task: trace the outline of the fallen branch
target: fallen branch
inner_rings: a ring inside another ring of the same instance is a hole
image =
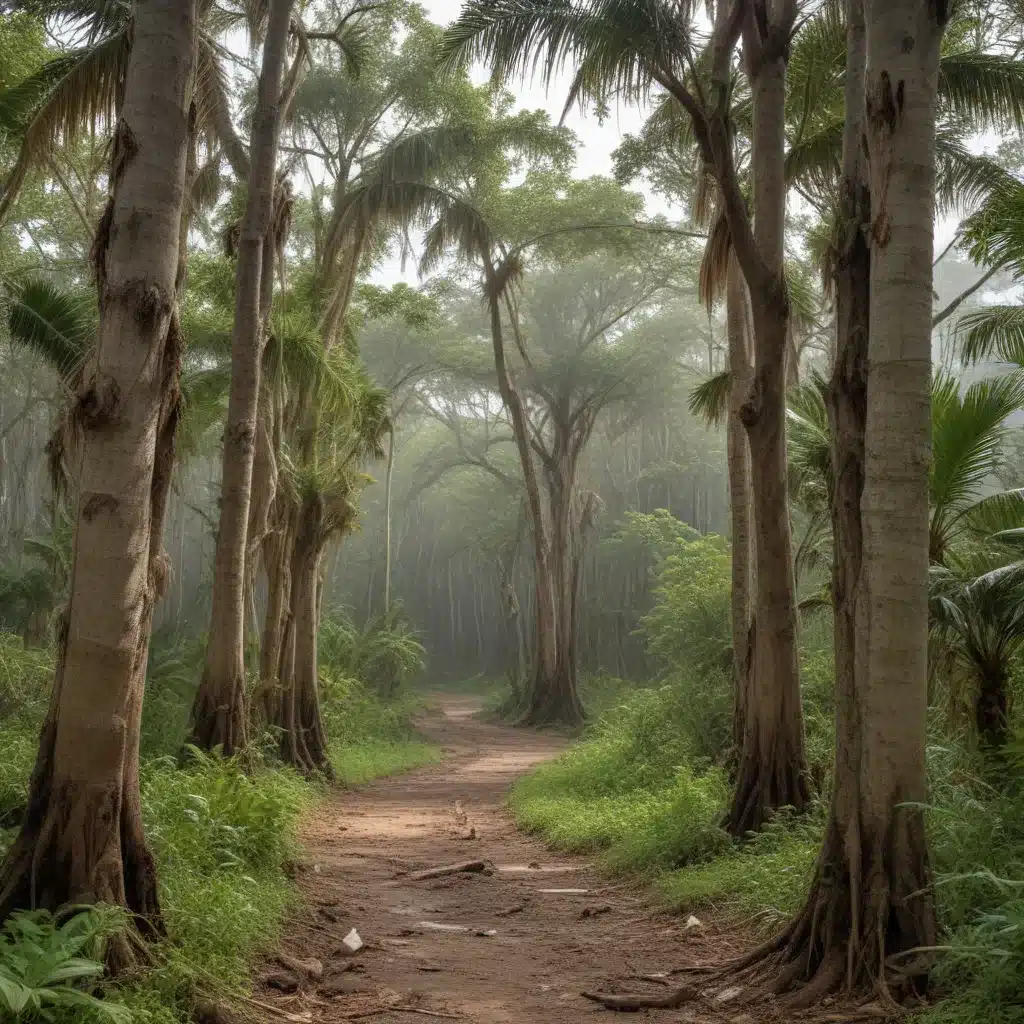
[[[488,862],[481,860],[473,860],[414,872],[407,876],[407,881],[419,881],[437,878],[463,873],[482,873],[488,870]]]
[[[675,1009],[696,998],[698,994],[694,987],[684,986],[663,996],[636,994],[619,995],[585,992],[581,993],[584,998],[598,1003],[607,1009],[622,1012],[634,1012],[644,1009],[654,1008]]]
[[[271,1004],[252,998],[245,998],[245,1002],[258,1008],[266,1011],[282,1019],[299,1024],[305,1024],[313,1019],[311,1011],[305,1011],[300,1014],[297,1014],[282,1010]]]

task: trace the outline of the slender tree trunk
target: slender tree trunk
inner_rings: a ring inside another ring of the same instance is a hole
[[[390,613],[391,603],[392,548],[392,492],[395,446],[395,432],[393,422],[389,432],[389,443],[385,490],[385,597],[384,606],[385,614]]]
[[[796,638],[796,607],[788,497],[786,438],[786,370],[789,328],[789,298],[784,275],[784,240],[786,197],[785,164],[785,85],[787,44],[780,29],[763,40],[758,53],[749,59],[753,94],[753,146],[754,238],[765,270],[750,287],[755,339],[755,365],[751,391],[740,412],[750,442],[755,536],[756,627],[743,742],[733,800],[727,819],[728,831],[737,836],[759,830],[777,808],[788,806],[802,812],[809,802]]]
[[[773,944],[779,963],[778,991],[796,987],[790,1005],[807,1006],[834,990],[868,994],[893,986],[899,996],[923,984],[928,960],[905,961],[902,973],[887,976],[886,957],[935,944],[936,925],[921,804],[927,798],[924,760],[927,672],[928,461],[934,103],[941,30],[926,0],[848,0],[848,37],[842,214],[844,243],[837,269],[837,353],[828,399],[833,442],[833,490],[836,693],[836,757],[829,820],[808,900],[798,917]],[[914,215],[905,219],[890,208],[913,193]],[[891,528],[900,538],[897,548],[886,537]],[[905,102],[899,111],[892,83]]]
[[[247,714],[244,643],[247,532],[255,450],[264,328],[260,313],[263,251],[273,217],[281,80],[293,0],[271,0],[251,146],[251,162],[247,199],[236,263],[236,300],[232,350],[232,367],[227,422],[224,430],[220,519],[215,556],[210,629],[204,673],[192,710],[191,742],[205,750],[219,745],[227,757],[246,746]],[[272,282],[272,268],[267,268],[268,277]]]
[[[316,498],[305,502],[299,512],[290,547],[290,608],[284,639],[286,664],[280,674],[282,712],[277,723],[282,730],[281,753],[283,760],[306,773],[321,772],[329,777],[333,774],[327,753],[326,738],[321,719],[318,692],[317,634],[319,624],[318,577],[322,551],[320,528],[323,510],[320,500]]]
[[[732,379],[727,432],[728,466],[732,542],[731,597],[734,695],[733,740],[737,752],[742,749],[754,639],[752,613],[753,529],[751,499],[751,467],[749,446],[739,413],[749,391],[752,370],[747,327],[748,297],[741,271],[733,253],[730,257],[726,294],[728,353]]]
[[[165,0],[138,0],[134,9],[133,44],[113,149],[109,204],[97,232],[94,259],[99,292],[100,324],[96,352],[83,380],[76,410],[82,437],[69,603],[60,637],[60,652],[50,708],[42,732],[23,825],[0,870],[0,917],[18,908],[101,902],[127,906],[142,930],[161,929],[154,864],[143,834],[138,772],[139,731],[153,606],[168,581],[168,564],[161,545],[178,410],[181,337],[175,305],[197,26],[194,3]],[[118,966],[131,958],[130,942],[113,943],[110,958]]]
[[[528,705],[522,721],[528,724],[579,724],[583,719],[583,710],[571,681],[560,670],[558,622],[550,538],[544,515],[540,488],[530,446],[528,428],[521,398],[510,377],[506,364],[500,302],[505,284],[488,255],[484,253],[487,294],[496,371],[501,395],[510,416],[526,489],[527,505],[535,545],[535,635],[536,653]]]

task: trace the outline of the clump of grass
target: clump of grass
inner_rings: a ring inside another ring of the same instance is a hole
[[[679,693],[672,687],[635,692],[628,701],[609,711],[593,728],[588,738],[517,784],[510,796],[510,806],[520,826],[540,834],[555,847],[572,851],[603,852],[607,866],[617,870],[651,871],[705,859],[724,849],[729,841],[717,823],[728,790],[722,772],[709,767],[694,768],[685,731],[680,727]]]
[[[711,908],[729,917],[759,920],[766,927],[784,920],[797,911],[805,898],[822,837],[824,815],[820,809],[811,815],[801,818],[782,812],[760,833],[739,846],[730,846],[725,854],[708,863],[668,874],[660,880],[660,887],[668,903],[684,912]]]

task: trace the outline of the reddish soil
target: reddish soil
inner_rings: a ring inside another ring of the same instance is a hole
[[[364,1019],[374,1024],[412,1024],[451,1018],[477,1024],[565,1024],[615,1015],[581,996],[581,991],[669,993],[677,983],[671,972],[731,953],[731,937],[704,927],[686,930],[684,919],[660,909],[655,897],[638,886],[607,878],[580,858],[551,853],[540,840],[517,833],[505,809],[505,794],[517,777],[563,750],[567,741],[557,736],[485,723],[472,717],[479,704],[471,698],[444,697],[422,723],[423,733],[446,748],[444,763],[377,782],[356,791],[337,791],[306,824],[303,834],[306,858],[298,874],[307,905],[290,927],[280,949],[294,957],[321,961],[324,977],[287,996],[261,982],[255,996],[268,1007],[268,1019],[323,1022]],[[646,1011],[652,1019],[671,1021],[751,1021],[737,1005],[716,1004],[711,997],[680,1008]],[[494,870],[416,881],[413,872],[474,859],[484,860]],[[341,940],[354,926],[365,945],[356,955],[346,955]],[[665,974],[661,982],[644,980],[643,976]]]

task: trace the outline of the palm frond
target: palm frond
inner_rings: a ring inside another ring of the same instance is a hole
[[[976,50],[944,54],[940,61],[938,91],[940,116],[949,111],[974,126],[975,131],[1006,129],[1022,130],[1024,126],[1024,64],[1017,58]]]
[[[939,212],[966,212],[973,209],[990,195],[1005,187],[1014,180],[1008,171],[991,158],[969,152],[963,141],[972,134],[968,126],[956,124],[951,126],[940,126],[936,132],[936,205]]]
[[[732,242],[727,220],[722,209],[718,209],[716,213],[710,229],[700,265],[698,283],[698,298],[710,312],[725,292],[728,274],[729,261],[732,249]]]
[[[569,102],[606,97],[610,92],[623,97],[646,97],[652,84],[650,68],[669,69],[681,78],[686,76],[686,59],[691,50],[689,4],[673,4],[659,0],[470,0],[446,33],[439,53],[442,66],[454,69],[476,60],[493,69],[497,78],[539,78],[548,84],[570,63],[575,69]]]
[[[941,563],[955,534],[964,528],[963,519],[977,504],[984,485],[1000,465],[1006,419],[1024,403],[1024,389],[1016,375],[978,381],[970,386],[961,397],[958,382],[947,374],[937,374],[932,385],[932,466],[930,475],[931,543],[933,561]]]
[[[45,359],[67,383],[80,370],[94,343],[97,324],[95,301],[91,293],[63,290],[46,280],[29,281],[12,295],[8,316],[8,327],[12,339]]]
[[[961,316],[955,328],[962,339],[962,357],[969,362],[977,362],[995,355],[1003,361],[1016,364],[1024,369],[1024,305],[994,305],[973,310]]]
[[[982,537],[989,538],[994,536],[1005,535],[1024,527],[1024,489],[1013,489],[984,497],[966,510],[962,516],[965,528]]]
[[[69,145],[88,127],[111,119],[120,103],[130,48],[128,27],[126,26],[87,49],[76,53],[73,61],[61,56],[58,72],[47,77],[47,87],[27,116],[21,133],[19,154],[0,195],[0,221],[5,216],[31,169],[49,158],[58,144]]]
[[[717,425],[725,421],[728,411],[729,401],[733,380],[731,370],[726,370],[706,379],[691,391],[688,403],[689,412],[709,425]]]
[[[1024,183],[1010,177],[988,195],[982,207],[967,221],[964,231],[964,238],[969,247],[969,254],[976,263],[991,266],[1005,266],[1011,269],[1016,276],[1024,276]]]

